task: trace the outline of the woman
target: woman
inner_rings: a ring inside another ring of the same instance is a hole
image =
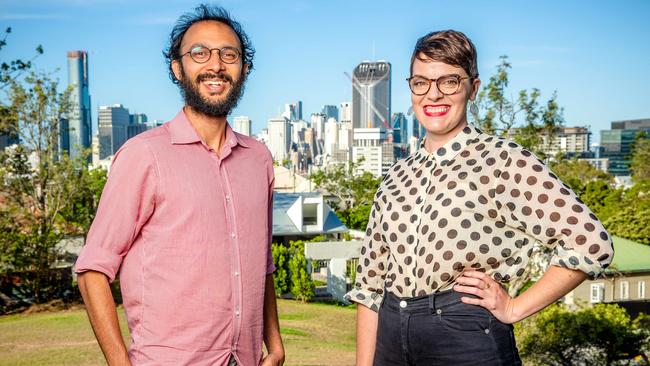
[[[512,324],[531,315],[557,300],[587,278],[596,276],[612,261],[613,249],[609,236],[595,216],[545,165],[516,143],[484,134],[467,123],[467,106],[476,96],[480,85],[475,47],[464,34],[452,30],[431,33],[419,39],[412,54],[410,85],[414,113],[427,133],[419,151],[395,164],[386,176],[376,194],[363,245],[355,288],[346,296],[357,303],[357,365],[521,365],[514,341]],[[536,240],[554,249],[550,267],[538,282],[518,297],[512,299],[501,286],[524,274],[532,246]]]

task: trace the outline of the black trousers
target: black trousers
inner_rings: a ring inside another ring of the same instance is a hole
[[[512,325],[502,323],[483,307],[462,303],[461,296],[473,296],[459,293],[452,290],[448,290],[427,296],[401,299],[387,292],[380,308],[374,366],[402,365],[415,366],[452,365],[463,366],[521,365],[521,361],[516,347]]]

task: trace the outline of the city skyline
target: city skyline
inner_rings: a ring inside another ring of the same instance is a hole
[[[510,93],[515,96],[519,89],[538,87],[546,100],[555,89],[568,126],[591,125],[593,141],[600,140],[598,131],[608,129],[611,121],[650,117],[649,99],[643,87],[650,82],[647,72],[650,49],[647,40],[650,33],[643,17],[650,12],[650,2],[635,1],[615,4],[582,1],[569,4],[553,1],[536,4],[505,1],[490,5],[474,1],[446,5],[443,12],[435,5],[405,1],[396,6],[386,1],[345,3],[338,1],[323,3],[297,1],[274,4],[224,1],[223,5],[239,20],[251,38],[256,49],[255,65],[242,100],[228,120],[244,114],[253,120],[252,132],[256,133],[266,126],[266,121],[282,113],[285,104],[302,101],[303,120],[313,113],[319,113],[324,105],[339,105],[352,100],[352,87],[343,72],[351,73],[356,65],[366,60],[387,60],[393,67],[392,112],[406,113],[410,104],[410,93],[403,79],[407,77],[412,47],[418,37],[432,30],[452,28],[465,32],[477,45],[479,57],[479,70],[484,86],[494,71],[500,55],[507,54],[512,64]],[[2,58],[30,58],[36,45],[42,44],[46,53],[35,60],[36,69],[45,71],[60,70],[55,73],[64,88],[67,84],[66,53],[72,50],[88,50],[93,135],[97,134],[97,113],[100,105],[125,104],[134,112],[145,113],[153,119],[170,120],[182,105],[178,90],[169,80],[161,53],[176,18],[196,5],[171,1],[153,11],[149,1],[128,2],[95,0],[86,2],[71,0],[59,2],[33,0],[24,2],[0,1],[0,26],[13,28]],[[610,88],[624,80],[625,90],[617,92]],[[127,3],[129,12],[123,16],[124,8]],[[269,19],[280,20],[272,24]]]

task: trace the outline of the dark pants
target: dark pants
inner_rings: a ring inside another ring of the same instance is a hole
[[[496,319],[488,310],[478,306],[461,303],[460,296],[472,296],[450,290],[431,295],[407,299],[401,299],[389,293],[385,296],[379,312],[376,348],[374,362],[374,366],[402,365],[415,366],[448,365],[463,366],[522,365],[516,347],[512,325],[505,324]]]

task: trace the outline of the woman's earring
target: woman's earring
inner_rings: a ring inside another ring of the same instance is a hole
[[[474,115],[478,114],[478,107],[476,102],[471,102],[470,105],[470,113]]]

